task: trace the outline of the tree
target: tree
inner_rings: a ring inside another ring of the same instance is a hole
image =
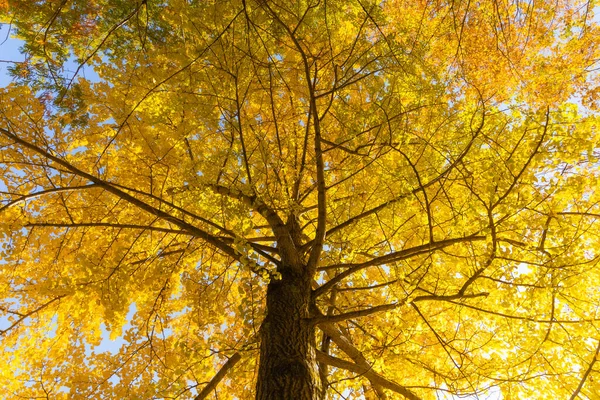
[[[24,43],[25,62],[12,67],[14,82],[0,92],[0,143],[1,327],[2,398],[251,398],[263,399],[390,398],[424,399],[497,393],[504,398],[592,398],[600,391],[597,362],[600,345],[598,142],[597,132],[599,32],[594,2],[338,0],[125,1],[121,0],[12,0],[0,8],[1,18]],[[108,331],[120,348],[106,349]]]

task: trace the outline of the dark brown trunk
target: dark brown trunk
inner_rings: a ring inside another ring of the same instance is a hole
[[[281,269],[283,277],[281,281],[270,281],[267,292],[267,314],[260,330],[261,344],[258,378],[256,389],[256,400],[295,399],[312,400],[321,398],[319,394],[321,389],[316,360],[314,344],[314,336],[315,328],[309,322],[309,310],[311,291],[309,274],[304,274],[298,269]]]

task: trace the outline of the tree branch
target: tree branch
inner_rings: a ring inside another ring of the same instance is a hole
[[[350,319],[358,318],[363,317],[377,313],[387,311],[398,307],[404,303],[391,303],[368,308],[366,309],[356,311],[333,315],[323,315],[312,318],[312,322],[315,324],[330,323],[334,323],[344,321]]]
[[[593,360],[591,361],[580,382],[570,398],[570,400],[575,400],[583,387],[588,377],[592,371],[593,369],[594,364],[598,361],[598,356],[600,352],[600,339],[597,345]]]
[[[17,200],[12,200],[6,204],[0,207],[0,212],[22,201],[49,194],[60,192],[69,191],[73,191],[81,189],[85,189],[97,187],[99,186],[95,184],[90,184],[88,185],[77,186],[69,187],[63,187],[53,188],[31,193],[24,195],[18,195],[20,196]]]
[[[93,223],[55,223],[36,222],[32,223],[27,223],[24,227],[64,227],[68,228],[87,227],[108,227],[122,229],[131,229],[148,230],[176,234],[191,235],[189,232],[181,230],[177,230],[166,228],[149,226],[145,225],[126,224],[110,223],[103,223],[99,222]]]
[[[67,295],[60,295],[32,310],[24,313],[11,312],[7,310],[4,310],[20,317],[8,327],[5,329],[0,329],[0,337],[23,322],[24,320],[32,315],[41,311],[55,302],[60,300]]]
[[[281,230],[281,227],[285,225],[283,221],[276,212],[269,207],[256,195],[250,195],[246,194],[240,190],[216,184],[207,183],[202,185],[214,191],[215,193],[227,196],[231,198],[239,200],[243,202],[248,206],[256,211],[265,218],[265,219],[274,230]]]
[[[5,128],[0,128],[0,133],[18,144],[31,150],[65,168],[71,173],[86,179],[94,183],[100,187],[133,205],[159,218],[170,222],[193,235],[198,237],[210,244],[221,250],[226,254],[237,260],[239,256],[234,249],[226,244],[215,236],[178,218],[174,217],[166,212],[156,208],[114,186],[110,183],[79,169],[70,163],[27,141],[20,138]]]
[[[148,193],[138,189],[133,188],[120,184],[114,183],[110,183],[114,186],[123,189],[127,191],[146,196],[154,200],[164,204],[171,208],[180,212],[185,215],[189,216],[202,222],[207,224],[232,237],[236,236],[234,232],[206,218],[200,216],[196,214],[174,204],[162,198],[151,193]]]
[[[318,209],[317,226],[314,239],[311,242],[312,247],[307,264],[307,268],[311,273],[315,271],[318,265],[326,234],[326,187],[325,183],[323,154],[321,146],[321,139],[320,120],[315,96],[316,72],[314,79],[311,78],[310,67],[307,55],[295,35],[295,29],[293,30],[283,22],[277,13],[265,1],[264,5],[269,11],[277,22],[286,30],[302,59],[305,77],[308,87],[310,104],[309,113],[312,113],[313,120],[315,157],[317,196]]]
[[[351,344],[351,342],[343,335],[335,324],[328,324],[324,323],[319,326],[323,333],[329,337],[336,345],[340,349],[345,353],[358,365],[368,370],[372,369],[370,364],[359,350]],[[381,395],[380,397],[385,397],[385,393],[380,385],[371,381],[371,384],[376,392]]]
[[[596,218],[600,218],[600,214],[595,213],[583,212],[558,212],[557,215],[571,215],[586,216]]]
[[[533,151],[519,172],[514,178],[512,183],[502,196],[501,196],[492,204],[490,208],[493,209],[497,207],[511,192],[516,185],[518,181],[527,169],[534,157],[538,152],[546,136],[549,123],[550,111],[549,106],[546,112],[546,116],[545,123],[543,129],[542,134]]]
[[[480,293],[472,294],[464,294],[458,293],[454,295],[428,295],[418,296],[413,299],[411,303],[422,301],[447,301],[472,298],[485,297],[489,296],[489,293],[485,292]]]
[[[465,148],[452,164],[450,165],[435,178],[407,193],[402,194],[379,205],[363,212],[328,230],[326,234],[328,236],[346,227],[387,207],[411,196],[425,189],[441,180],[453,170],[463,159],[470,150],[475,140],[480,133],[483,127],[483,118],[482,123],[475,132],[471,140]],[[306,244],[310,246],[310,242]]]
[[[415,256],[420,254],[429,253],[457,243],[469,242],[486,239],[486,237],[473,234],[462,238],[448,239],[431,243],[428,243],[399,251],[390,253],[359,264],[352,264],[340,265],[340,267],[348,267],[348,269],[342,272],[321,286],[314,290],[314,296],[317,297],[328,291],[334,286],[348,276],[365,268],[398,261]]]
[[[206,398],[216,387],[229,371],[240,361],[241,357],[240,353],[235,353],[221,368],[217,373],[203,389],[195,398],[194,400],[202,400]]]
[[[422,399],[405,387],[398,384],[380,375],[368,367],[363,366],[335,357],[329,355],[318,350],[316,350],[316,357],[318,361],[328,365],[347,370],[361,375],[368,379],[372,383],[393,391],[402,395],[409,400],[420,400]]]

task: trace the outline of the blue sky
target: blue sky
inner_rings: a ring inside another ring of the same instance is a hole
[[[0,24],[0,87],[5,87],[12,81],[8,73],[8,67],[13,66],[15,62],[22,62],[25,58],[23,54],[21,54],[19,50],[23,43],[21,40],[11,37],[11,33],[14,33],[8,24]],[[91,66],[85,66],[80,70],[78,75],[92,81],[97,81],[100,79]],[[76,70],[78,65],[72,60],[70,60],[65,64],[67,69],[65,72],[70,76],[72,76]]]
[[[1,24],[0,31],[0,87],[5,87],[12,81],[8,75],[8,67],[12,65],[15,62],[19,62],[24,60],[24,56],[19,51],[20,46],[22,45],[22,41],[10,37],[9,29],[9,25],[5,24]]]

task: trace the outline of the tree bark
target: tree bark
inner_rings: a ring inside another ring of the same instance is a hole
[[[282,274],[282,279],[278,281],[274,280],[269,283],[267,291],[267,313],[260,330],[261,343],[258,376],[256,391],[256,400],[262,400],[296,399],[307,400],[319,399],[321,388],[316,359],[315,343],[315,327],[310,321],[311,282],[310,275],[305,268],[297,268],[290,267],[278,269]]]

